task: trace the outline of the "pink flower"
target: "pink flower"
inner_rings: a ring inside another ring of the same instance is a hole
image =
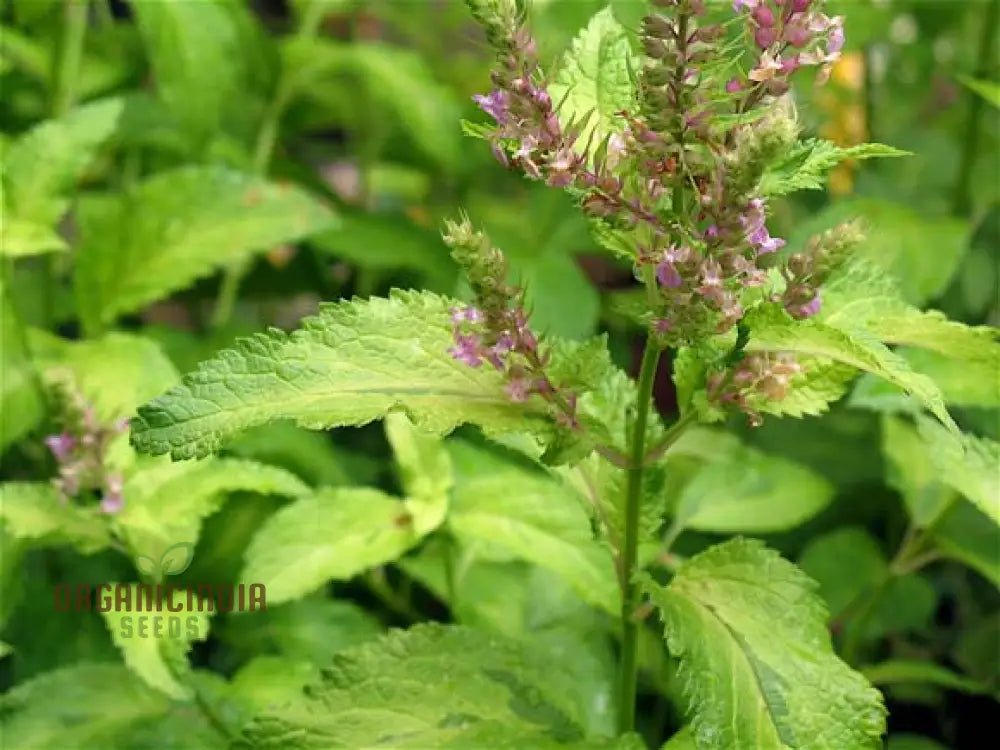
[[[495,89],[487,95],[476,95],[472,97],[475,102],[483,111],[491,116],[497,123],[502,125],[507,122],[509,114],[509,98],[507,92],[499,89]]]
[[[56,460],[61,462],[65,460],[76,446],[76,441],[74,437],[66,431],[57,435],[50,435],[44,439],[45,445],[49,448]]]
[[[453,358],[470,366],[476,368],[481,365],[481,347],[479,337],[474,335],[455,334],[455,346],[449,348],[448,352]]]
[[[756,82],[764,82],[773,79],[776,73],[782,71],[782,63],[780,55],[772,57],[768,52],[764,52],[759,59],[757,67],[750,71],[748,78]]]

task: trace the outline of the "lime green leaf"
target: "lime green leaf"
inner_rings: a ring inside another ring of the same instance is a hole
[[[195,544],[200,534],[202,520],[220,508],[227,493],[239,491],[291,496],[306,495],[310,489],[297,478],[283,469],[245,460],[213,457],[197,463],[172,463],[168,460],[147,458],[139,462],[124,484],[125,507],[114,518],[115,527],[134,555],[144,555],[158,562],[167,549],[177,543]]]
[[[675,734],[662,746],[661,750],[699,750],[690,726],[686,726]]]
[[[114,747],[119,736],[134,723],[160,716],[169,708],[169,701],[164,695],[148,687],[121,665],[82,662],[32,678],[0,697],[3,719],[2,731],[4,744],[12,748],[31,748],[35,750],[85,750],[97,747]]]
[[[688,704],[694,738],[698,748],[752,747],[761,749],[795,747],[807,750],[881,747],[881,736],[885,730],[885,711],[879,693],[834,654],[826,626],[826,608],[815,592],[815,583],[790,563],[757,542],[737,539],[713,547],[686,562],[666,588],[646,578],[643,587],[661,611],[668,651],[679,660],[679,680]]]
[[[995,107],[1000,108],[1000,84],[993,81],[972,79],[966,76],[958,76],[958,79],[966,86]]]
[[[6,216],[0,216],[0,256],[17,258],[56,252],[65,252],[70,248],[65,241],[54,231],[45,225]]]
[[[704,430],[706,436],[700,439],[713,442],[716,448],[714,455],[683,488],[675,512],[674,527],[677,532],[685,528],[718,533],[733,533],[741,531],[763,533],[782,531],[797,526],[821,511],[833,499],[834,489],[830,482],[802,465],[779,456],[769,455],[739,442],[718,431]],[[690,441],[700,438],[689,431],[673,449],[671,455],[683,453],[685,437]]]
[[[926,526],[937,517],[954,498],[954,491],[937,481],[939,477],[931,460],[927,446],[913,425],[900,418],[886,415],[882,419],[882,450],[887,462],[886,471],[888,484],[901,493],[906,504],[908,512],[914,523],[922,527]]]
[[[149,685],[178,700],[190,699],[194,695],[190,686],[183,683],[189,668],[185,656],[193,642],[208,638],[209,620],[213,611],[212,601],[189,597],[187,590],[172,590],[164,585],[162,591],[163,611],[151,611],[150,598],[155,608],[156,586],[109,583],[98,588],[98,608],[104,618],[113,642],[120,650],[127,666]],[[119,587],[127,588],[127,599],[122,600],[123,594]]]
[[[362,488],[326,489],[298,500],[279,510],[260,529],[247,550],[241,581],[265,584],[269,603],[279,603],[300,597],[317,589],[329,580],[346,580],[373,567],[390,562],[417,544],[425,534],[442,522],[445,511],[445,496],[430,502],[419,499],[404,502],[374,489]]]
[[[42,419],[45,407],[40,379],[36,377],[36,373],[29,355],[30,351],[22,334],[22,323],[1,278],[0,280],[0,373],[0,454],[9,445],[34,428]]]
[[[847,220],[862,218],[867,226],[866,239],[856,251],[858,256],[884,269],[900,280],[905,300],[914,304],[923,304],[945,292],[967,249],[970,230],[967,220],[929,216],[909,206],[883,199],[858,198],[837,201],[811,219],[798,225],[788,242],[793,247],[801,247],[809,237]]]
[[[100,420],[107,422],[132,415],[138,406],[170,386],[178,377],[177,371],[159,346],[152,340],[138,335],[119,332],[112,332],[97,339],[70,341],[53,336],[41,331],[32,331],[29,341],[38,361],[39,367],[48,372],[67,370],[72,374],[72,381],[95,410]]]
[[[250,748],[284,748],[292,735],[300,748],[356,748],[383,744],[395,747],[504,748],[621,748],[640,748],[635,739],[584,742],[579,724],[583,708],[574,704],[572,679],[544,652],[504,638],[458,626],[420,625],[405,631],[394,631],[377,642],[341,652],[323,675],[322,683],[311,687],[306,698],[274,709],[249,725],[239,746]]]
[[[918,430],[928,446],[932,463],[940,480],[962,494],[995,523],[1000,523],[1000,443],[984,438],[963,434],[953,434],[928,419],[918,416],[917,421]]]
[[[935,663],[900,659],[884,662],[860,668],[861,672],[872,682],[879,685],[890,685],[904,683],[929,684],[965,693],[976,694],[988,694],[993,691],[988,686],[976,680],[965,677]]]
[[[610,550],[595,539],[590,522],[577,494],[566,484],[540,470],[498,457],[492,453],[464,443],[452,443],[452,455],[456,465],[456,480],[448,523],[449,530],[468,547],[475,549],[477,555],[489,559],[523,559],[551,571],[568,583],[586,601],[613,614],[620,609],[620,594]]]
[[[440,437],[420,432],[404,414],[393,413],[386,415],[384,423],[386,434],[393,451],[403,490],[408,497],[420,500],[434,506],[446,506],[449,492],[453,483],[453,476],[450,457]],[[435,527],[441,522],[424,515],[421,521],[431,520]],[[418,530],[422,533],[430,530]]]
[[[180,289],[224,265],[247,258],[251,254],[334,226],[337,220],[327,207],[299,188],[216,167],[189,166],[163,172],[147,179],[125,197],[96,196],[81,203],[80,220],[82,243],[77,261],[76,286],[77,298],[83,318],[91,328],[110,323],[120,314],[131,312],[169,292]]]
[[[591,155],[598,144],[611,134],[623,130],[623,121],[614,113],[633,107],[635,95],[630,69],[637,66],[626,30],[615,18],[612,7],[606,7],[593,16],[586,28],[581,31],[563,60],[559,70],[549,88],[553,100],[559,107],[558,116],[564,128],[573,122],[586,122],[577,142],[577,149],[583,149],[592,137]]]
[[[52,485],[45,483],[9,482],[0,485],[0,521],[5,532],[16,538],[28,540],[33,544],[48,546],[71,545],[86,555],[107,547],[110,542],[109,528],[106,518],[94,507],[85,508],[62,500],[58,492]]]
[[[232,680],[230,694],[236,699],[248,706],[255,712],[261,712],[277,708],[289,702],[303,697],[305,685],[320,681],[320,669],[307,661],[298,661],[284,657],[269,655],[255,657],[238,670]]]
[[[909,152],[878,143],[869,143],[842,148],[829,140],[811,139],[795,145],[786,156],[766,172],[762,178],[759,187],[762,194],[768,196],[782,196],[800,190],[825,188],[827,174],[840,163],[850,159],[859,160],[875,158],[910,156]]]
[[[874,374],[907,391],[949,427],[957,429],[946,409],[940,391],[931,379],[912,370],[904,360],[871,335],[861,331],[845,332],[824,321],[813,320],[795,321],[778,308],[762,308],[747,315],[747,322],[751,332],[747,351],[786,351],[832,361]]]
[[[100,100],[76,108],[61,118],[42,122],[20,137],[5,152],[3,162],[4,200],[12,218],[50,227],[61,217],[69,203],[65,196],[80,178],[93,160],[99,148],[114,132],[124,108],[124,101],[118,98]]]
[[[448,308],[455,303],[429,293],[395,292],[388,299],[354,300],[324,307],[318,316],[306,320],[302,329],[290,335],[275,332],[239,342],[236,349],[225,351],[185,377],[183,383],[141,408],[133,426],[133,441],[139,450],[156,454],[170,452],[175,459],[205,456],[241,429],[279,419],[293,419],[303,426],[317,429],[366,423],[401,408],[423,429],[442,434],[467,421],[496,432],[530,429],[544,435],[551,430],[542,405],[533,400],[523,404],[512,403],[504,391],[502,377],[491,368],[473,369],[455,360],[446,352],[453,344]]]
[[[953,359],[925,349],[902,348],[896,350],[917,372],[931,377],[940,388],[947,404],[956,406],[989,407],[1000,407],[1000,369],[988,356],[980,359]],[[882,411],[905,411],[913,403],[904,392],[888,383],[868,375],[863,375],[852,390],[849,403],[854,406]],[[989,349],[979,353],[989,353]]]

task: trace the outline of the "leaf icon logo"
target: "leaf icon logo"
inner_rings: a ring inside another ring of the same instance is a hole
[[[178,575],[184,572],[190,565],[193,558],[194,544],[182,542],[173,545],[166,550],[157,561],[146,555],[138,555],[135,559],[136,568],[143,575],[158,581],[169,575]]]

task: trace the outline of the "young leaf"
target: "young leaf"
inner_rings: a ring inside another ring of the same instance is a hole
[[[486,747],[555,748],[634,750],[643,746],[634,738],[585,741],[580,724],[587,707],[574,705],[572,680],[546,653],[501,637],[458,626],[418,625],[407,631],[393,631],[376,642],[338,653],[332,665],[323,671],[321,683],[311,687],[303,699],[278,707],[255,720],[245,731],[240,748],[286,748],[289,736],[294,736],[298,747],[305,749],[369,747],[376,744],[416,748],[445,747],[469,750]]]
[[[473,369],[453,359],[447,352],[453,342],[448,310],[454,302],[430,293],[393,292],[388,299],[353,300],[325,306],[317,317],[305,319],[303,328],[289,335],[275,331],[238,342],[237,348],[223,352],[186,377],[180,385],[142,407],[133,423],[132,440],[139,450],[155,454],[170,452],[174,459],[206,456],[239,430],[279,419],[292,419],[312,429],[365,424],[394,410],[403,410],[422,429],[442,434],[463,423],[472,423],[494,432],[528,430],[544,436],[551,433],[542,403],[511,403],[498,372],[488,367]]]
[[[869,143],[842,148],[829,140],[812,139],[798,144],[779,162],[771,167],[762,177],[759,188],[764,196],[782,196],[800,190],[814,189],[819,190],[825,187],[827,174],[840,163],[849,159],[858,160],[877,158],[911,156],[909,152],[878,143]]]
[[[456,468],[456,480],[448,523],[449,531],[485,559],[508,559],[513,557],[531,562],[553,572],[569,584],[586,601],[611,613],[617,613],[620,607],[620,595],[610,550],[595,539],[588,517],[577,496],[570,487],[541,471],[499,458],[492,453],[460,442],[451,445]]]
[[[9,482],[0,484],[0,525],[4,532],[18,539],[28,540],[32,544],[48,546],[71,545],[84,554],[90,554],[106,547],[110,542],[109,528],[106,520],[95,507],[86,508],[62,501],[55,487],[47,483]]]
[[[983,80],[978,80],[965,76],[958,76],[958,79],[967,87],[973,91],[995,107],[1000,109],[1000,84],[993,81]]]
[[[41,382],[37,377],[26,340],[22,335],[22,322],[15,309],[2,277],[0,278],[0,377],[0,454],[9,445],[31,430],[43,417],[45,407]]]
[[[935,545],[947,556],[968,566],[1000,588],[1000,557],[997,553],[998,535],[996,524],[985,514],[968,502],[960,501],[952,505],[935,525],[931,531]]]
[[[18,258],[57,252],[65,252],[70,248],[65,241],[54,231],[45,225],[0,215],[0,256],[11,258]]]
[[[123,198],[100,196],[82,202],[79,219],[82,242],[77,261],[75,282],[78,305],[85,324],[94,329],[113,322],[118,315],[134,311],[165,294],[184,287],[224,265],[247,258],[254,253],[337,225],[335,217],[327,207],[297,187],[268,182],[259,178],[217,167],[189,166],[157,174],[138,185],[133,192]]]
[[[780,750],[790,746],[807,750],[841,750],[845,748],[879,748],[885,727],[885,711],[879,693],[834,654],[825,622],[827,613],[809,577],[758,542],[738,539],[714,546],[686,562],[666,588],[646,577],[643,587],[661,611],[668,651],[679,660],[679,679],[688,707],[697,748],[749,747]]]
[[[607,7],[597,13],[575,39],[549,89],[553,100],[557,105],[562,102],[557,114],[564,128],[571,122],[582,120],[586,123],[576,143],[578,151],[591,142],[591,156],[599,143],[611,134],[622,130],[623,121],[614,114],[618,111],[633,106],[635,94],[629,68],[636,65],[627,32],[615,18],[612,7]]]
[[[110,583],[98,590],[98,608],[104,618],[113,641],[122,653],[126,665],[148,685],[177,700],[187,700],[195,697],[191,686],[183,684],[189,667],[185,656],[193,641],[202,641],[208,637],[209,622],[214,606],[211,601],[192,599],[185,590],[172,590],[164,585],[162,591],[164,612],[170,607],[168,615],[154,609],[151,615],[150,601],[155,605],[156,598],[155,587]],[[127,588],[128,600],[119,601],[120,588]],[[144,589],[152,589],[152,600],[148,593],[144,593]]]
[[[822,510],[833,499],[834,489],[830,482],[802,465],[779,456],[769,455],[731,439],[724,433],[705,429],[700,436],[689,430],[671,450],[670,456],[685,455],[685,445],[698,441],[707,441],[715,446],[707,461],[682,490],[674,514],[674,526],[677,531],[686,528],[717,533],[753,532],[760,533],[783,531],[801,524]]]
[[[901,418],[885,415],[882,419],[882,452],[886,459],[886,479],[888,484],[902,494],[910,517],[917,526],[925,527],[940,515],[955,498],[954,490],[938,482],[939,476],[930,457],[927,446],[914,426]]]
[[[263,583],[266,587],[269,604],[288,601],[312,592],[330,580],[347,580],[373,567],[391,562],[413,547],[443,520],[447,501],[443,495],[430,502],[417,498],[404,502],[375,489],[361,488],[325,489],[298,500],[279,510],[261,527],[245,554],[246,563],[240,579],[248,583]]]
[[[408,497],[418,499],[436,505],[446,505],[449,492],[453,484],[453,475],[450,456],[440,437],[420,432],[404,414],[392,413],[386,416],[384,423],[386,434],[393,451],[403,490]]]
[[[293,475],[279,468],[244,460],[214,457],[198,463],[172,463],[167,460],[146,459],[139,463],[124,484],[125,507],[114,518],[115,527],[133,553],[145,555],[159,561],[166,550],[174,544],[181,543],[192,545],[198,541],[202,520],[218,510],[228,493],[239,491],[295,497],[307,494],[310,489]]]
[[[80,106],[58,119],[43,121],[21,136],[6,150],[3,161],[4,213],[15,219],[47,227],[54,225],[68,207],[66,195],[93,160],[99,148],[114,132],[124,109],[124,101],[120,98],[108,98]]]

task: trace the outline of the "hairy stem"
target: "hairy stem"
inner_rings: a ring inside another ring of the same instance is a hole
[[[634,621],[633,614],[638,605],[638,591],[633,579],[637,563],[638,551],[639,514],[644,465],[646,428],[651,405],[654,379],[661,352],[651,336],[647,339],[639,375],[637,408],[632,437],[630,443],[630,465],[627,476],[625,519],[625,537],[622,558],[622,582],[624,587],[621,616],[622,638],[622,653],[619,686],[619,732],[623,733],[634,730],[638,672],[637,654],[638,646],[638,623]]]
[[[971,184],[973,170],[976,162],[980,137],[980,123],[984,100],[977,93],[969,91],[966,95],[969,101],[968,117],[963,141],[964,147],[955,188],[953,203],[953,212],[958,215],[966,215],[971,207]],[[986,8],[981,38],[979,43],[978,68],[975,72],[977,79],[988,76],[990,66],[995,63],[994,45],[997,25],[1000,21],[1000,0],[992,0]]]

